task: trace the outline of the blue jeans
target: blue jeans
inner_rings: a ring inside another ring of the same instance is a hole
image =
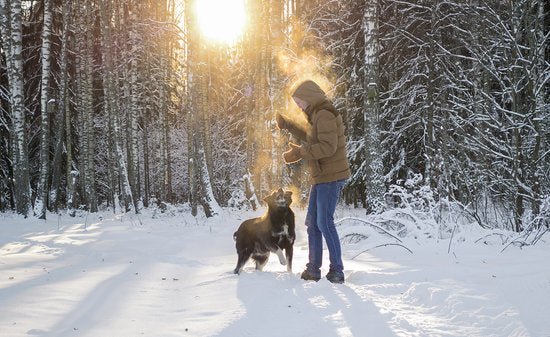
[[[341,254],[341,249],[339,237],[334,222],[334,213],[340,192],[345,183],[345,179],[337,181],[313,185],[310,192],[308,210],[305,221],[307,228],[309,248],[309,262],[306,269],[309,274],[315,277],[320,277],[320,270],[322,263],[323,244],[322,240],[324,236],[329,253],[330,265],[330,269],[343,276],[343,264]]]

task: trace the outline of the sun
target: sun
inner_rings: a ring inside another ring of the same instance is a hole
[[[242,35],[246,22],[246,15],[245,11],[244,0],[198,0],[196,3],[196,13],[201,32],[204,37],[210,40],[229,44],[233,44]]]

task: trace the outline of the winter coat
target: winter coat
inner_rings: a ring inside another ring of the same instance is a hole
[[[326,183],[348,178],[350,177],[351,173],[345,147],[346,143],[343,120],[341,114],[337,111],[321,88],[314,81],[306,81],[299,85],[292,96],[297,97],[309,103],[309,105],[305,112],[308,118],[309,125],[307,130],[303,130],[294,122],[285,118],[286,125],[290,132],[299,139],[305,142],[300,148],[300,157],[306,160],[311,176],[311,182],[314,184]]]

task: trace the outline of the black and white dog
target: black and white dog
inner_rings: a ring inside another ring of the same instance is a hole
[[[292,200],[292,192],[281,189],[273,192],[264,199],[268,207],[267,212],[264,216],[247,220],[243,222],[233,236],[236,242],[236,248],[238,256],[237,264],[234,273],[238,275],[250,257],[255,261],[256,269],[261,271],[266,264],[269,258],[270,252],[276,253],[282,265],[287,265],[287,271],[292,272],[293,244],[295,240],[295,217],[293,212],[290,207]],[[286,259],[281,250],[285,250]]]

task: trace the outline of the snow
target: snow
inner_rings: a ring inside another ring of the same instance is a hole
[[[403,237],[402,242],[413,254],[399,246],[374,247],[387,243],[390,237],[369,229],[364,231],[367,240],[343,244],[346,284],[334,285],[323,279],[319,282],[303,281],[298,277],[307,260],[307,242],[304,224],[305,211],[297,208],[297,238],[292,275],[272,256],[263,273],[254,271],[252,263],[248,263],[241,275],[231,274],[237,260],[232,235],[243,220],[262,214],[265,210],[255,212],[224,209],[214,218],[192,217],[187,206],[177,206],[162,214],[158,209],[144,209],[142,215],[105,213],[80,215],[74,218],[49,213],[48,220],[28,219],[12,214],[0,214],[0,336],[294,336],[550,336],[550,244],[545,236],[537,245],[522,248],[511,246],[502,252],[503,245],[499,235],[486,236],[487,232],[472,226],[455,233],[449,254],[449,239]],[[336,217],[361,217],[362,211],[338,208]],[[345,221],[338,227],[341,232],[351,231]],[[321,272],[328,272],[326,264]]]

